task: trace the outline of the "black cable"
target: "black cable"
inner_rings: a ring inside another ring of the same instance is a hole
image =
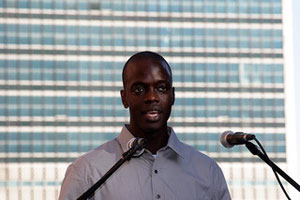
[[[286,196],[288,200],[291,200],[291,198],[290,198],[282,184],[282,183],[276,171],[271,167],[279,184],[281,188]],[[254,139],[259,146],[263,153],[266,157],[269,161],[270,160],[266,152],[261,144],[257,139],[258,138],[254,138]]]

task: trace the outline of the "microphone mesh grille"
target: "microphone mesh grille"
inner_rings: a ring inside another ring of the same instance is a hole
[[[228,130],[226,131],[225,131],[221,134],[220,138],[220,142],[224,147],[229,148],[233,147],[233,145],[229,144],[226,139],[228,135],[233,135],[234,133],[232,131]]]

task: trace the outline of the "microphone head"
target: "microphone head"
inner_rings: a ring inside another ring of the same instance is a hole
[[[136,145],[139,145],[145,142],[145,139],[143,138],[132,138],[128,141],[127,146],[128,150],[129,149]]]
[[[136,151],[133,155],[133,157],[138,157],[142,155],[144,153],[145,149],[145,142],[146,142],[144,138],[133,138],[129,140],[127,144],[127,148],[130,149],[133,147],[137,146],[138,145],[142,145],[140,144],[144,143],[144,145]]]
[[[232,145],[229,143],[228,144],[227,137],[229,135],[233,135],[234,133],[230,130],[226,130],[228,131],[224,131],[221,135],[220,138],[220,142],[224,147],[228,148],[232,148],[234,146]]]

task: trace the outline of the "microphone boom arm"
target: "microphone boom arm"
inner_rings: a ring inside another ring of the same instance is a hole
[[[253,155],[257,155],[258,156],[274,170],[279,174],[288,182],[295,188],[300,192],[300,185],[297,183],[288,175],[282,170],[273,162],[264,154],[257,148],[257,146],[250,142],[246,142],[246,146]]]
[[[142,139],[141,143],[134,146],[124,153],[123,153],[121,158],[118,162],[114,164],[110,170],[105,174],[92,186],[78,198],[76,199],[79,200],[85,200],[89,199],[100,186],[116,171],[125,161],[129,161],[133,156],[136,151],[140,149],[145,148],[146,143],[146,139]]]

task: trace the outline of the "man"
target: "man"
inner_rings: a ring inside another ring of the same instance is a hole
[[[172,83],[172,73],[169,65],[163,57],[158,54],[151,52],[141,52],[132,56],[126,63],[123,70],[123,89],[121,93],[122,102],[125,108],[129,108],[130,116],[130,123],[124,126],[119,137],[100,146],[94,150],[82,156],[71,164],[68,168],[62,186],[59,199],[75,199],[78,197],[96,182],[120,159],[122,154],[128,150],[127,144],[129,140],[135,137],[146,138],[147,142],[146,149],[143,155],[137,158],[133,158],[120,167],[94,194],[94,199],[146,200],[150,199],[183,200],[202,200],[206,199],[225,200],[230,199],[228,188],[221,170],[213,160],[189,146],[179,141],[176,136],[172,128],[167,126],[167,122],[175,99]]]

